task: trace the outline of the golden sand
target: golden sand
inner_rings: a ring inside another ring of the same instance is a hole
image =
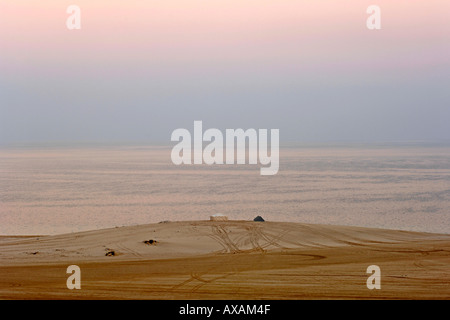
[[[279,222],[227,221],[185,221],[133,226],[52,236],[0,237],[0,298],[5,299],[387,299],[450,299],[450,235],[342,226],[316,225]],[[81,268],[81,290],[69,290],[66,285],[68,266],[75,264]],[[371,265],[378,265],[381,270],[381,290],[368,290],[366,268]],[[106,255],[113,250],[115,255]]]

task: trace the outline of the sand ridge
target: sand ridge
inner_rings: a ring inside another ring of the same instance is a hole
[[[0,242],[0,298],[11,299],[21,298],[68,299],[248,299],[373,298],[446,299],[450,297],[450,235],[354,227],[277,222],[229,221],[182,221],[115,228],[51,236],[15,237],[3,237]],[[82,271],[82,290],[68,290],[65,284],[67,277],[65,270],[71,264],[79,265]],[[368,290],[365,284],[367,278],[366,269],[371,264],[378,264],[382,271],[382,290]],[[156,240],[151,246],[143,241]],[[105,255],[114,250],[114,256]]]

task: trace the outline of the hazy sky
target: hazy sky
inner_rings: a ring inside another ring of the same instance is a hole
[[[209,0],[141,0],[69,0],[0,0],[0,143],[64,141],[108,142],[125,141],[170,143],[170,133],[178,127],[192,129],[194,120],[202,120],[205,128],[279,128],[281,141],[373,141],[450,139],[450,2],[446,0]],[[76,3],[81,9],[81,30],[66,29],[67,7]],[[367,6],[377,4],[381,9],[381,30],[367,30]]]

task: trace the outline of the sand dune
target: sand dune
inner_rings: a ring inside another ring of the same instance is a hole
[[[450,235],[340,226],[314,225],[296,223],[235,221],[218,222],[206,221],[185,221],[133,226],[51,236],[0,237],[0,298],[7,299],[330,299],[385,299],[450,299]],[[73,263],[81,268],[82,290],[68,290],[66,268]],[[381,268],[382,290],[369,290],[366,285],[368,266],[374,264]],[[143,242],[153,240],[151,245]]]

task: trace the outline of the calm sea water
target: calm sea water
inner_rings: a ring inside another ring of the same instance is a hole
[[[450,147],[422,147],[412,146],[360,147],[307,147],[283,148],[280,152],[280,172],[274,176],[260,176],[259,165],[229,166],[175,166],[170,161],[170,148],[160,147],[11,148],[0,149],[0,234],[55,234],[119,226],[159,222],[165,220],[203,220],[216,213],[226,214],[231,219],[249,220],[260,214],[267,220],[362,226],[443,233],[450,233]]]

